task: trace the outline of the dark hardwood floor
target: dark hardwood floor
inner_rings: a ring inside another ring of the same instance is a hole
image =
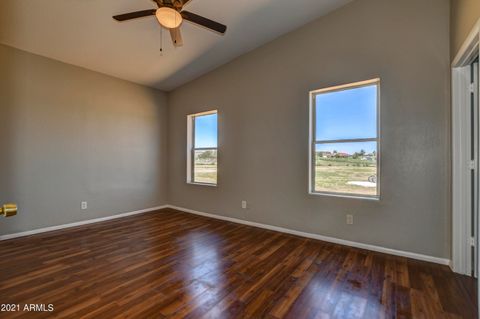
[[[171,210],[165,210],[160,213],[148,213],[96,224],[0,242],[0,304],[19,304],[21,312],[0,312],[1,318],[193,318],[453,318],[476,318],[475,283],[472,279],[455,275],[447,267],[323,242],[197,216]],[[22,311],[25,304],[51,304],[54,308],[53,312],[32,312]]]

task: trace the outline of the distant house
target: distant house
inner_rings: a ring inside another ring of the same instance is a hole
[[[370,154],[365,154],[361,159],[361,160],[366,161],[375,161],[376,159],[376,155],[372,153]]]

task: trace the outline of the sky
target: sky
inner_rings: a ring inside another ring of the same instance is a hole
[[[316,140],[335,140],[342,139],[373,138],[377,138],[377,121],[376,116],[377,108],[376,104],[377,98],[377,85],[371,85],[363,87],[352,89],[319,94],[316,97]],[[330,151],[334,150],[351,154],[362,149],[369,153],[376,150],[376,142],[358,142],[356,143],[322,144],[317,146],[317,151]]]
[[[217,147],[217,113],[195,117],[195,148],[206,148],[210,147],[215,148]]]

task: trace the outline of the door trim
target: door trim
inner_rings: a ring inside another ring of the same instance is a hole
[[[470,178],[470,141],[471,137],[470,126],[470,69],[470,65],[479,54],[480,32],[480,19],[479,19],[456,56],[452,64],[452,149],[452,261],[452,270],[460,274],[471,275],[472,271],[471,266],[471,247],[470,240],[471,218],[471,191],[468,185]]]

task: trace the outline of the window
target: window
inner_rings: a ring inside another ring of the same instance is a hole
[[[206,185],[217,185],[217,111],[210,111],[187,116],[188,137],[187,146],[187,182],[190,183]]]
[[[310,92],[310,121],[311,125],[310,140],[310,194],[326,194],[350,197],[360,197],[379,198],[379,119],[378,115],[379,107],[379,79],[367,81],[314,91]]]

